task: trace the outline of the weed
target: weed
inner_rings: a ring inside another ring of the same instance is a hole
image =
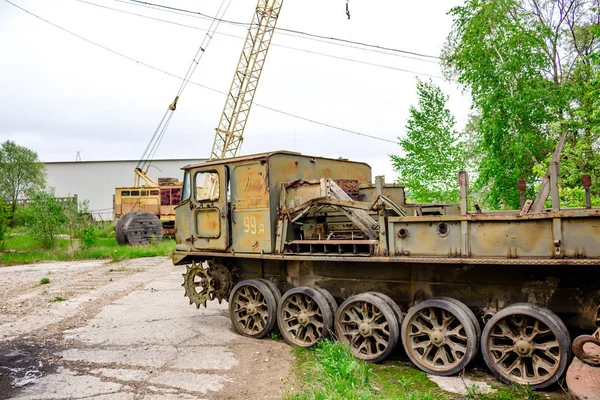
[[[497,392],[492,395],[482,396],[474,398],[477,400],[511,400],[515,399],[524,400],[541,400],[547,398],[541,394],[539,394],[534,392],[529,385],[524,386],[514,383],[509,386],[503,386],[499,388]]]
[[[97,235],[95,230],[93,226],[88,226],[82,230],[81,237],[82,247],[85,248],[90,248],[96,245],[97,239]]]
[[[301,392],[283,396],[289,399],[299,400],[310,399],[371,399],[375,394],[369,383],[372,372],[372,366],[354,357],[351,352],[349,347],[338,342],[326,340],[317,344],[313,350],[300,349],[296,351],[299,368],[302,372],[301,381],[305,382],[306,389]]]
[[[44,295],[48,294],[48,290],[43,290],[42,294]]]
[[[467,386],[467,395],[461,396],[444,391],[428,378],[426,373],[415,368],[411,363],[403,361],[390,361],[380,364],[368,364],[354,358],[349,348],[338,342],[322,341],[315,348],[309,350],[297,348],[293,349],[296,360],[295,377],[291,382],[284,382],[284,399],[291,400],[378,399],[417,400],[541,400],[545,397],[532,391],[530,387],[517,385],[495,387],[496,392],[485,394],[478,385]],[[293,380],[300,387],[300,392],[294,392],[294,388],[289,388]]]
[[[382,394],[381,397],[405,400],[445,400],[453,398],[443,391],[434,383],[428,379],[426,373],[419,370],[407,362],[396,362],[387,362],[384,364],[374,366],[373,377],[373,384],[379,388]]]
[[[53,300],[50,301],[53,302],[60,302],[68,300],[60,296],[55,296]]]
[[[50,279],[47,277],[45,277],[40,280],[40,285],[48,284],[50,283]]]
[[[282,336],[277,326],[270,332],[269,337],[271,340],[279,340],[283,337]]]

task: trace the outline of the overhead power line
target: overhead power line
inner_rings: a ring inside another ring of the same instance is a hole
[[[414,60],[428,63],[439,64],[439,60],[425,59],[399,53],[395,53],[372,48],[366,48],[355,45],[329,41],[322,39],[304,36],[296,34],[284,32],[279,32],[280,35],[288,36],[316,42],[368,52]],[[201,28],[193,25],[177,22],[171,20],[154,17],[96,3],[84,0],[77,0],[78,2],[142,18],[201,31],[207,31],[207,29]],[[306,50],[289,46],[272,43],[271,46],[280,47],[298,51],[306,51]],[[244,39],[244,37],[232,34],[217,32],[218,35],[235,38]],[[329,54],[317,52],[312,53],[327,57],[336,57]],[[371,65],[384,68],[390,68],[389,66],[377,64],[369,64]],[[348,61],[363,63],[360,61],[350,59]],[[125,4],[130,4],[126,1],[116,0]],[[142,6],[139,4],[131,4],[135,6]],[[208,18],[201,18],[204,20],[211,20]],[[438,77],[443,80],[442,76],[431,76]],[[169,10],[158,10],[161,11],[171,11]],[[147,7],[154,10],[156,8]],[[180,15],[184,13],[174,13]],[[420,74],[418,72],[413,73]]]
[[[3,0],[6,2],[26,13],[52,26],[78,38],[86,42],[141,65],[151,69],[181,80],[184,80],[184,78],[172,73],[126,55],[120,52],[116,51],[96,42],[91,40],[58,25],[44,18],[33,13],[9,0]],[[255,106],[262,108],[295,118],[333,129],[377,140],[396,144],[397,142],[392,140],[356,131],[335,126],[290,113],[257,103],[254,103]],[[189,83],[223,95],[227,95],[227,93],[221,91],[193,81],[189,80]]]
[[[174,114],[178,100],[182,95],[186,87],[203,57],[208,46],[217,30],[220,23],[216,17],[212,22],[207,32],[203,38],[193,59],[189,66],[185,76],[182,81],[179,89],[175,97],[173,102],[167,109],[162,119],[157,127],[140,160],[137,167],[147,171],[152,160],[156,154],[169,125]],[[217,12],[217,16],[224,16],[232,0],[222,0],[221,6]]]
[[[408,73],[439,79],[444,79],[442,76],[409,70],[392,66],[369,62],[346,57],[338,56],[290,46],[272,43],[271,46],[279,47],[302,52],[355,63],[365,65]],[[98,4],[84,0],[76,0],[79,2],[86,4],[120,12],[140,17],[185,27],[202,31],[207,31],[207,30],[194,26],[147,16]],[[418,59],[411,57],[394,54],[392,55],[414,59],[421,61],[436,63],[435,61]],[[235,35],[216,32],[219,35],[244,39],[243,37]],[[381,53],[391,55],[391,53]]]
[[[357,45],[383,50],[413,55],[421,57],[439,60],[441,57],[411,51],[364,43],[363,42],[353,41],[345,39],[324,36],[301,31],[277,27],[275,31],[280,31],[294,33],[310,37]],[[175,7],[158,4],[139,0],[117,0],[124,3],[135,3],[164,9],[177,11],[189,14],[194,14],[199,15],[207,19],[215,19],[213,17],[203,13]],[[221,22],[222,22],[234,25],[248,26],[250,24],[247,23],[222,19]]]

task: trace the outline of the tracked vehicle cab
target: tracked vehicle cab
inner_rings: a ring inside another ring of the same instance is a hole
[[[277,215],[280,201],[281,185],[288,182],[317,180],[324,177],[339,180],[351,181],[358,192],[358,186],[369,186],[371,182],[371,169],[367,164],[339,159],[333,159],[305,156],[295,152],[278,151],[204,163],[185,167],[184,187],[181,205],[176,209],[177,221],[177,244],[176,257],[185,257],[188,252],[221,251],[240,253],[276,253],[277,231]],[[209,193],[206,188],[213,184],[215,188]]]

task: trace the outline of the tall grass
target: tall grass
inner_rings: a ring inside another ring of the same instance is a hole
[[[37,239],[30,234],[17,231],[10,231],[4,242],[4,251],[0,253],[0,266],[16,265],[48,261],[63,261],[89,259],[108,259],[116,261],[133,258],[161,256],[169,256],[175,248],[175,241],[171,239],[163,239],[160,243],[146,246],[119,246],[114,237],[114,226],[102,226],[95,228],[96,237],[95,246],[83,248],[69,239],[59,238],[55,248],[47,250],[42,249]]]

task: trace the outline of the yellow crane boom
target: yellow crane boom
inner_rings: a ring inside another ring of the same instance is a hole
[[[256,90],[279,15],[283,0],[258,0],[255,13],[247,34],[243,50],[240,57],[224,107],[216,133],[210,156],[210,160],[228,158],[236,156],[243,140],[243,134]]]

